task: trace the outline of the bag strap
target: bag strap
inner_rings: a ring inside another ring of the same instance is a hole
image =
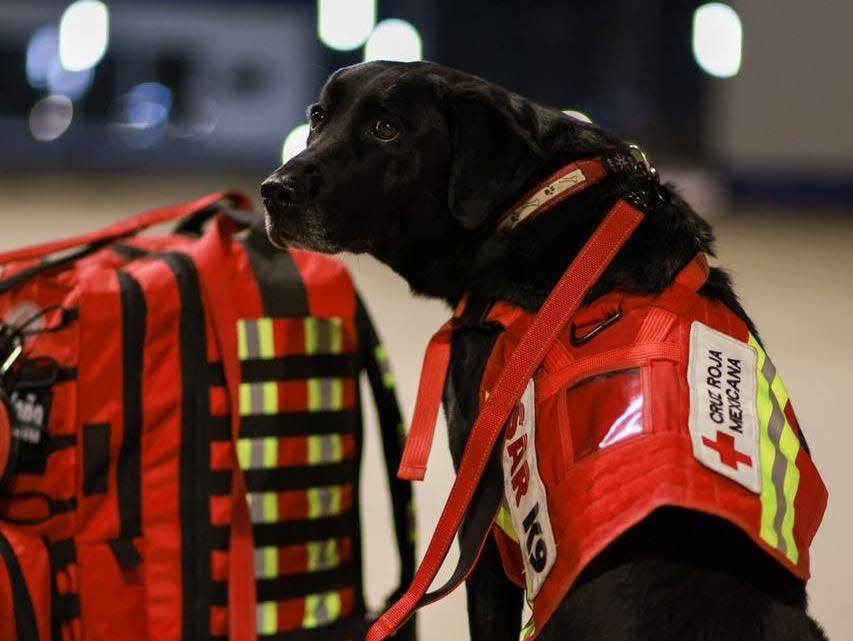
[[[374,623],[367,635],[367,641],[381,641],[394,633],[411,615],[418,606],[441,567],[471,502],[472,498],[508,417],[551,345],[577,310],[586,295],[643,219],[642,212],[621,198],[615,204],[562,276],[509,358],[473,426],[450,493],[424,557],[407,592]],[[415,428],[434,430],[433,425]]]
[[[79,235],[0,253],[0,264],[21,260],[38,259],[54,253],[94,244],[105,243],[134,234],[154,225],[178,219],[208,207],[220,201],[226,200],[239,209],[253,209],[253,204],[248,197],[238,191],[223,191],[212,193],[189,202],[166,206],[138,214],[101,229]]]
[[[361,345],[362,359],[378,414],[386,473],[392,500],[395,535],[400,564],[400,584],[393,594],[399,594],[401,588],[409,584],[414,576],[415,566],[415,535],[413,499],[411,483],[397,477],[396,471],[401,459],[404,439],[402,415],[396,394],[394,380],[385,352],[363,301],[358,295],[355,321]]]

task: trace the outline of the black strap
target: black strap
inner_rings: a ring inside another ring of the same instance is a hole
[[[152,253],[170,268],[176,283],[181,303],[181,314],[179,328],[181,405],[181,437],[179,483],[179,506],[181,518],[182,580],[182,640],[187,641],[202,639],[207,635],[210,608],[209,595],[206,589],[210,582],[211,560],[208,551],[211,538],[210,493],[209,383],[208,379],[206,323],[198,268],[188,255],[178,252]]]
[[[301,317],[310,315],[306,286],[290,254],[273,246],[268,239],[262,227],[255,225],[243,242],[255,280],[258,285],[265,315],[273,317]]]
[[[16,641],[49,641],[39,639],[38,629],[34,607],[20,564],[12,546],[4,534],[0,530],[0,557],[5,562],[6,570],[10,583],[15,621]]]
[[[201,234],[207,221],[214,216],[220,214],[227,217],[243,227],[257,226],[262,219],[262,215],[258,212],[242,210],[227,206],[223,203],[217,203],[189,215],[182,219],[175,228],[175,233],[184,235],[197,236]]]
[[[144,351],[147,317],[147,304],[143,290],[138,281],[125,271],[118,270],[122,316],[123,407],[123,434],[117,461],[117,477],[118,509],[120,520],[120,537],[129,540],[142,535],[141,442],[143,416],[142,385]]]
[[[404,437],[403,420],[388,362],[382,355],[384,351],[365,305],[359,296],[357,300],[356,325],[360,341],[361,356],[377,410],[381,435],[386,472],[392,500],[394,525],[397,548],[400,559],[400,588],[407,586],[415,575],[415,531],[413,499],[411,482],[397,478],[397,472],[402,456]]]
[[[83,473],[83,495],[88,496],[101,493],[106,493],[108,485],[107,480],[109,468],[110,442],[110,425],[106,423],[99,423],[95,424],[84,424],[82,437]]]

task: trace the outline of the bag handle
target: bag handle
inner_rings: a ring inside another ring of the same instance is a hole
[[[0,264],[21,260],[38,259],[50,254],[88,245],[104,243],[134,234],[151,226],[180,218],[206,208],[220,201],[229,201],[235,208],[250,210],[254,208],[250,199],[239,191],[223,191],[212,193],[192,201],[176,205],[170,205],[144,212],[101,229],[79,235],[0,253]]]

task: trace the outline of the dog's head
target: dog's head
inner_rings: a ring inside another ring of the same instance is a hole
[[[268,177],[261,188],[268,215],[267,224],[270,237],[276,244],[294,244],[325,252],[347,251],[370,252],[398,269],[401,257],[422,254],[434,242],[447,245],[449,239],[477,233],[494,221],[502,206],[511,201],[541,165],[546,153],[542,143],[554,129],[577,137],[578,156],[598,141],[590,132],[596,131],[554,109],[544,108],[476,77],[435,64],[370,62],[338,70],[325,84],[318,102],[309,108],[310,130],[307,148]]]

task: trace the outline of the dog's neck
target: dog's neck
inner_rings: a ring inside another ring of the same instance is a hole
[[[452,244],[435,248],[433,256],[412,260],[403,257],[391,263],[417,293],[444,299],[452,306],[466,293],[495,300],[500,299],[532,311],[538,309],[586,240],[617,198],[648,186],[648,178],[637,177],[630,180],[609,178],[561,202],[545,213],[510,230],[497,230],[495,222],[471,233],[458,235]],[[710,227],[693,212],[687,204],[665,187],[660,187],[666,198],[655,202],[644,221],[589,294],[589,301],[615,288],[634,293],[654,293],[666,288],[680,268],[698,251],[710,252],[713,239]],[[544,176],[538,176],[530,183],[535,185]]]

